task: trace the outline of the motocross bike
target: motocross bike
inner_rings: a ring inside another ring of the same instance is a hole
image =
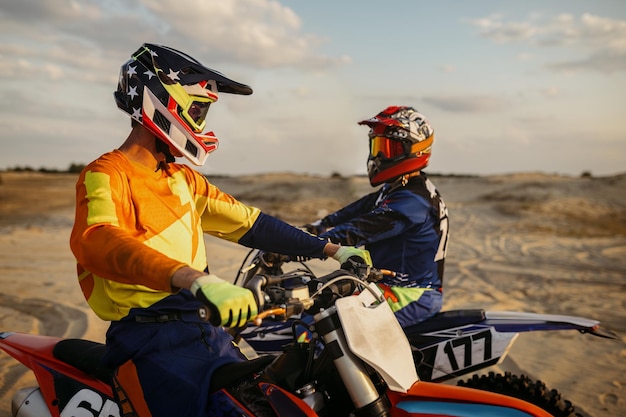
[[[549,402],[541,403],[536,392],[533,399],[538,405],[510,396],[464,387],[421,381],[414,367],[405,365],[413,359],[410,344],[377,286],[341,269],[325,276],[325,283],[311,294],[306,285],[288,290],[265,285],[262,274],[250,279],[249,286],[259,301],[259,320],[285,318],[310,311],[312,320],[309,326],[314,335],[312,341],[304,343],[294,342],[287,345],[279,355],[265,355],[249,361],[225,365],[216,371],[208,397],[212,416],[353,416],[357,417],[382,416],[402,417],[443,415],[448,416],[574,416],[570,403],[555,403],[559,396],[552,395]],[[99,363],[104,348],[102,344],[80,339],[62,339],[49,336],[4,332],[0,336],[0,347],[34,372],[39,386],[21,389],[12,400],[12,417],[74,416],[123,417],[146,415],[144,410],[134,410],[121,391],[116,397],[116,370],[103,368]],[[358,295],[337,296],[347,291],[353,281],[361,290]]]
[[[603,338],[620,339],[616,334],[600,328],[598,320],[572,316],[505,311],[487,311],[480,309],[466,309],[440,312],[433,317],[415,325],[403,329],[410,343],[417,372],[422,381],[441,382],[469,374],[478,370],[502,363],[519,334],[524,332],[539,331],[574,330]],[[251,250],[244,259],[234,282],[240,285],[249,286],[251,281],[260,275],[264,276],[267,288],[284,287],[289,295],[290,288],[299,288],[305,283],[311,290],[323,284],[325,278],[319,278],[309,266],[306,258],[292,258],[288,256],[256,250]],[[298,316],[285,320],[265,320],[259,325],[250,324],[245,328],[231,331],[236,340],[242,339],[258,354],[271,354],[281,351],[282,347],[293,340],[308,340],[310,333],[300,323],[307,323],[312,319],[307,316]],[[494,386],[517,384],[519,377],[490,374],[481,376],[473,375],[471,379],[457,382],[461,385],[490,389]],[[393,271],[368,269],[366,265],[353,265],[352,269],[361,270],[360,275],[368,275],[370,281],[376,282]],[[287,271],[286,267],[295,265],[293,269]],[[355,288],[351,287],[343,291],[348,292]]]

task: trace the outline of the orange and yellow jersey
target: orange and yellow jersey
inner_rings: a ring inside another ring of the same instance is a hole
[[[75,222],[70,239],[70,246],[76,259],[80,286],[89,305],[101,319],[113,321],[125,317],[131,308],[146,308],[172,294],[170,278],[177,269],[187,265],[199,270],[208,268],[203,233],[211,234],[236,243],[253,226],[261,211],[237,201],[234,197],[222,192],[202,175],[185,165],[172,163],[168,165],[168,169],[152,170],[128,160],[121,151],[115,150],[100,157],[85,168],[77,181]]]

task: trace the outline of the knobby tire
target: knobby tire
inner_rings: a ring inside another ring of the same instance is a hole
[[[518,376],[507,372],[504,374],[497,374],[490,371],[488,375],[481,375],[475,374],[469,379],[462,381],[458,381],[456,385],[502,394],[524,400],[541,408],[556,417],[584,417],[576,412],[575,408],[570,401],[563,399],[560,393],[554,389],[548,389],[544,383],[540,381],[534,381],[525,375]]]

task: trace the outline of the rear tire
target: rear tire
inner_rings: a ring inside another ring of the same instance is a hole
[[[519,376],[506,372],[504,375],[491,372],[487,375],[473,375],[471,378],[464,381],[458,381],[456,385],[502,394],[520,399],[533,404],[541,408],[556,417],[582,417],[581,414],[576,413],[575,408],[570,401],[563,399],[558,391],[553,389],[548,389],[544,383],[540,381],[534,381],[524,375]]]

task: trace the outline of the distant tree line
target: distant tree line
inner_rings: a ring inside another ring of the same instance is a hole
[[[86,165],[84,164],[71,163],[66,170],[50,168],[42,167],[36,169],[32,167],[28,166],[21,166],[9,167],[4,171],[11,172],[29,172],[52,173],[80,173]]]
[[[4,170],[7,172],[29,172],[52,173],[80,173],[86,165],[85,164],[71,163],[67,170],[62,170],[42,167],[38,169],[33,168],[29,166],[20,166],[10,167]],[[430,173],[427,174],[432,177],[448,176],[449,177],[475,177],[479,175],[461,174],[452,174]],[[593,178],[591,171],[585,170],[580,175],[581,178]],[[335,171],[330,174],[330,178],[339,179],[344,178],[341,174]],[[220,175],[211,175],[215,177]]]

